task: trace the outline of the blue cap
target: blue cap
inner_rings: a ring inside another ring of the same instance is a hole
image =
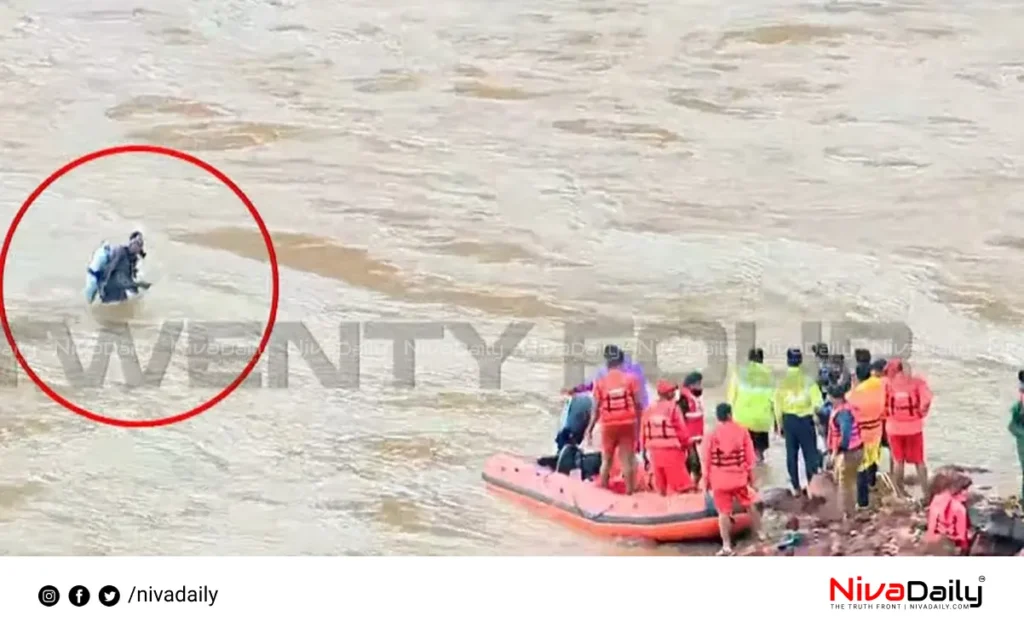
[[[798,348],[789,348],[786,353],[787,363],[790,367],[797,367],[802,364],[803,358],[802,351]]]

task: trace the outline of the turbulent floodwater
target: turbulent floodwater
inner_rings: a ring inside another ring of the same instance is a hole
[[[159,143],[195,153],[224,171],[249,193],[274,234],[281,271],[280,321],[305,322],[337,363],[339,321],[471,321],[489,341],[513,319],[537,324],[504,366],[501,390],[480,390],[475,361],[453,337],[418,344],[415,390],[392,384],[390,343],[370,340],[361,350],[360,389],[324,389],[293,347],[288,389],[241,389],[214,410],[180,425],[129,431],[92,424],[55,406],[21,374],[3,390],[0,424],[0,550],[14,554],[648,553],[625,544],[595,542],[493,499],[484,492],[479,469],[489,453],[549,450],[563,380],[560,322],[600,315],[676,324],[697,319],[758,322],[760,342],[778,362],[785,347],[799,341],[802,320],[903,320],[915,331],[914,367],[929,376],[938,395],[927,438],[931,462],[956,461],[991,467],[1008,493],[1019,471],[1004,422],[1024,349],[1017,270],[1022,258],[1020,104],[1024,95],[1024,13],[1013,2],[706,2],[571,0],[302,3],[216,0],[167,2],[6,0],[0,7],[1,204],[8,222],[28,193],[54,169],[81,154],[115,143]],[[166,319],[266,321],[271,280],[260,236],[239,199],[200,169],[159,156],[121,155],[80,167],[43,193],[16,231],[3,279],[8,315],[22,324],[66,319],[87,356],[98,325],[80,303],[83,268],[100,239],[123,240],[134,227],[146,231],[154,290],[132,320],[142,349]],[[20,346],[31,365],[68,398],[96,412],[123,417],[168,416],[214,395],[211,389],[189,388],[184,352],[176,354],[160,389],[126,389],[116,360],[102,390],[68,387],[52,345],[29,332]],[[659,349],[662,368],[678,372],[704,363],[702,350],[680,341]],[[778,480],[784,459],[776,446],[766,478]]]

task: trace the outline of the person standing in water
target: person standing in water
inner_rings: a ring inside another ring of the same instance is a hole
[[[139,259],[146,257],[142,232],[135,231],[130,236],[129,243],[110,248],[108,257],[102,271],[89,270],[90,274],[96,277],[98,283],[96,287],[102,303],[107,303],[123,301],[129,297],[129,293],[134,294],[149,287],[148,283],[137,280]]]
[[[617,454],[621,465],[627,495],[631,495],[635,489],[636,479],[635,451],[638,440],[642,410],[639,393],[641,387],[635,375],[628,373],[623,369],[624,355],[618,347],[610,345],[604,348],[607,372],[593,383],[593,397],[594,401],[590,422],[585,433],[588,443],[592,442],[594,427],[600,422],[602,429],[602,461],[600,469],[600,482],[602,487],[608,488],[613,461]]]
[[[928,477],[923,436],[923,424],[929,412],[933,396],[926,381],[922,378],[908,375],[900,358],[893,358],[887,365],[889,376],[887,382],[886,431],[889,439],[891,456],[894,462],[893,484],[901,494],[906,494],[904,478],[906,464],[913,464],[916,468],[923,495],[927,496]]]
[[[1016,401],[1011,409],[1011,415],[1008,430],[1015,439],[1017,452],[1022,474],[1022,483],[1019,501],[1024,507],[1024,370],[1018,371],[1018,392]]]

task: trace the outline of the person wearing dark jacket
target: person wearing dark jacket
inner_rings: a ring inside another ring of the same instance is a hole
[[[143,237],[140,232],[136,231],[131,234],[128,244],[111,247],[109,258],[99,278],[98,286],[100,298],[103,303],[121,302],[127,299],[130,293],[135,294],[141,289],[148,288],[149,284],[136,280],[139,260],[145,256]]]
[[[861,348],[854,350],[855,360],[855,365],[851,380],[852,383],[857,374],[858,368],[864,367],[868,374],[870,375],[872,359],[871,352],[866,349]]]
[[[566,445],[577,446],[583,442],[586,429],[589,423],[592,411],[593,401],[589,393],[573,395],[568,403],[563,427],[559,431],[555,439],[557,451],[561,452]]]

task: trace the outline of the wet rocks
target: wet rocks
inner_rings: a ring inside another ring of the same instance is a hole
[[[749,543],[737,548],[737,553],[746,556],[942,556],[961,555],[959,550],[951,541],[926,542],[924,538],[927,526],[927,507],[925,503],[895,496],[890,488],[880,485],[873,491],[869,507],[844,520],[836,502],[836,486],[829,475],[818,475],[811,481],[806,495],[794,496],[786,489],[762,490],[761,499],[764,509],[764,523],[769,539],[763,543]],[[1024,555],[1024,521],[1020,521],[1021,509],[1016,502],[972,493],[969,501],[972,525],[980,532],[969,555]],[[936,470],[927,487],[926,500],[945,490],[967,488],[973,484],[971,474],[986,473],[984,469],[949,465]]]

